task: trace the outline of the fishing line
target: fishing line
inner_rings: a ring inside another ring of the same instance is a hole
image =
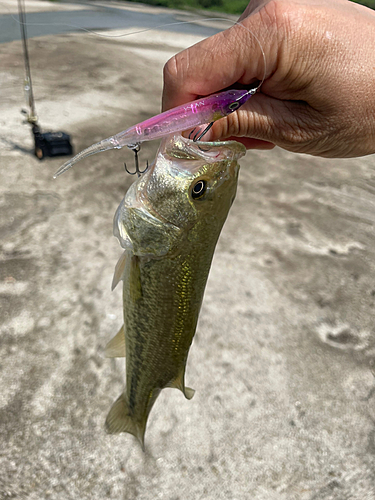
[[[140,29],[129,33],[113,34],[107,34],[95,31],[78,25],[65,23],[33,23],[27,22],[28,26],[62,26],[74,28],[78,30],[83,31],[94,36],[106,38],[121,38],[129,36],[158,30],[166,27],[170,27],[189,24],[203,23],[213,21],[222,21],[230,23],[232,27],[237,25],[246,30],[256,40],[261,52],[264,64],[264,70],[263,77],[259,84],[256,88],[259,89],[265,80],[267,71],[266,68],[266,57],[261,43],[257,36],[248,28],[239,21],[234,21],[231,19],[223,17],[214,17],[210,18],[199,18],[188,21],[181,21],[159,25],[153,27]],[[24,24],[12,14],[9,14],[15,22],[19,24]]]
[[[55,174],[54,178],[69,169],[77,162],[93,154],[111,149],[120,149],[125,145],[132,149],[146,140],[152,140],[162,137],[168,132],[184,130],[188,128],[203,124],[208,124],[203,132],[199,131],[193,140],[200,140],[211,127],[216,120],[231,113],[259,90],[265,80],[267,71],[265,53],[258,37],[248,28],[239,21],[235,21],[222,17],[214,17],[210,18],[199,18],[187,21],[181,21],[169,23],[125,33],[115,34],[99,33],[89,29],[66,23],[33,23],[33,25],[42,25],[46,26],[55,25],[72,27],[96,36],[101,36],[105,38],[119,38],[173,26],[178,26],[197,23],[202,24],[212,21],[223,21],[231,24],[231,28],[238,25],[249,33],[257,43],[262,54],[264,67],[263,77],[256,87],[244,91],[232,89],[205,97],[201,96],[202,101],[197,100],[190,103],[191,108],[182,106],[174,108],[167,112],[162,113],[115,135],[99,142],[85,149],[63,164]],[[26,19],[21,17],[18,22],[12,14],[12,18],[24,28]],[[153,124],[154,119],[162,120],[163,128],[159,123]],[[171,113],[177,114],[171,122]],[[201,106],[201,111],[197,113],[197,106]],[[177,117],[177,126],[183,128],[176,128],[175,122]]]

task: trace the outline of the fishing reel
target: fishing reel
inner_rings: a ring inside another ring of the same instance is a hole
[[[26,110],[22,108],[21,113],[26,116],[24,123],[32,125],[32,132],[34,139],[34,154],[40,161],[47,157],[64,156],[73,154],[73,149],[69,135],[64,132],[42,132],[37,122],[37,116],[32,114],[28,114]]]

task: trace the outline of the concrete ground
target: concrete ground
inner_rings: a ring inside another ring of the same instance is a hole
[[[125,174],[122,163],[133,159],[128,151],[112,151],[91,157],[54,181],[52,176],[62,159],[39,161],[31,155],[32,143],[29,127],[21,125],[23,66],[21,45],[18,41],[0,45],[0,298],[0,499],[162,500],[375,500],[375,346],[374,323],[375,295],[375,157],[347,160],[324,160],[277,150],[270,152],[249,152],[242,161],[238,195],[220,239],[212,267],[195,340],[189,356],[186,382],[197,391],[192,401],[186,401],[178,390],[164,390],[151,413],[144,454],[131,435],[106,436],[102,426],[110,406],[124,385],[124,362],[104,358],[104,346],[122,324],[121,290],[110,291],[113,269],[122,250],[112,235],[112,216],[133,178]],[[76,151],[159,112],[163,63],[174,53],[197,41],[198,37],[157,31],[124,38],[105,38],[82,33],[32,39],[30,49],[37,107],[43,128],[70,132]],[[142,147],[141,160],[152,159],[158,144],[150,143]]]

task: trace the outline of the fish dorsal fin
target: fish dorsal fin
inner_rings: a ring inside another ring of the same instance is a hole
[[[173,388],[175,388],[181,390],[186,398],[190,400],[194,396],[195,390],[191,388],[187,387],[185,387],[184,379],[185,373],[185,366],[184,366],[175,379],[172,380],[168,385],[168,387]]]
[[[107,344],[105,350],[105,355],[107,358],[126,357],[125,335],[124,324],[118,332]]]
[[[105,426],[107,433],[112,434],[117,434],[123,432],[129,433],[135,436],[140,443],[143,451],[145,451],[144,444],[144,438],[147,416],[144,423],[136,421],[130,413],[125,394],[121,394],[119,398],[115,401],[110,410],[106,419]]]
[[[113,291],[117,285],[123,278],[124,270],[125,270],[126,256],[126,251],[124,251],[122,255],[120,257],[115,267],[115,269],[112,283],[111,290]]]

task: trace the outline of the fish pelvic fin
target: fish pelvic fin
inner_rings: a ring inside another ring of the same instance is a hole
[[[111,291],[113,291],[116,287],[119,282],[123,279],[123,276],[125,268],[126,258],[126,251],[123,252],[123,253],[116,264],[112,283],[111,287]]]
[[[168,385],[168,387],[178,389],[183,392],[185,398],[189,400],[192,399],[195,393],[195,390],[191,388],[187,387],[185,387],[184,376],[185,378],[185,366],[184,366],[175,379],[172,380]]]
[[[118,358],[126,356],[125,333],[124,324],[118,332],[107,344],[105,350],[105,356],[108,358]]]
[[[146,420],[144,423],[136,421],[130,413],[129,407],[124,392],[113,404],[109,412],[105,422],[105,429],[108,434],[117,434],[123,432],[129,433],[135,436],[141,445],[143,451],[145,451],[144,441],[144,437],[146,426]]]

